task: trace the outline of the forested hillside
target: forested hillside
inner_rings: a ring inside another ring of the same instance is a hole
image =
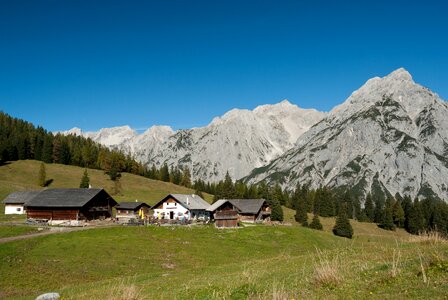
[[[10,116],[0,111],[0,163],[11,161],[30,159],[34,159],[48,163],[57,163],[96,169],[101,169],[106,172],[115,171],[143,175],[145,171],[144,166],[135,161],[132,157],[121,152],[116,151],[112,151],[94,142],[90,139],[73,135],[68,135],[54,134],[41,127],[37,127],[30,123]]]

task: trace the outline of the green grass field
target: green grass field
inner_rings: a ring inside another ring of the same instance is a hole
[[[293,226],[268,226],[260,225],[228,230],[219,230],[211,226],[173,227],[110,227],[42,236],[0,244],[0,298],[33,299],[41,293],[56,291],[65,299],[317,299],[404,299],[408,298],[431,299],[445,299],[448,294],[448,243],[436,236],[424,237],[411,236],[402,230],[391,232],[380,229],[374,224],[351,221],[355,233],[354,240],[336,237],[331,232],[335,218],[320,218],[325,231],[316,231],[298,226],[294,221],[294,211],[284,208],[285,221]],[[170,192],[191,193],[188,189],[124,173],[122,181],[123,195],[116,196],[119,200],[132,201],[136,199],[153,203]],[[21,161],[0,167],[0,197],[15,190],[35,189],[39,163],[34,161]],[[51,187],[77,187],[84,169],[59,165],[47,165],[47,177],[54,179]],[[6,226],[6,222],[24,222],[24,216],[6,217],[1,213],[0,237],[25,234],[35,228]],[[101,171],[89,170],[92,186],[108,188],[113,185]]]
[[[335,237],[330,233],[294,226],[257,226],[231,230],[219,230],[209,226],[191,227],[119,227],[105,228],[39,237],[0,245],[0,298],[33,298],[41,292],[57,291],[66,299],[217,299],[299,299],[308,298],[361,299],[373,297],[377,299],[408,298],[443,299],[448,293],[448,245],[442,241],[413,240],[400,234],[388,236],[358,237],[353,240]],[[371,223],[371,231],[377,231]]]

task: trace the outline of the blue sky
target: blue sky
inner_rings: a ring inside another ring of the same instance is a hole
[[[375,76],[383,76],[400,67],[406,68],[413,76],[415,81],[430,88],[444,99],[448,99],[448,4],[444,1],[235,1],[110,1],[41,1],[2,0],[0,4],[0,110],[51,130],[65,130],[76,126],[86,130],[125,125],[140,129],[156,124],[169,125],[176,129],[203,126],[232,108],[253,108],[259,105],[278,102],[286,98],[299,106],[327,111],[344,100],[368,79]]]

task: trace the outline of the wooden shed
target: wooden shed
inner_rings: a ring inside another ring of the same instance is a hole
[[[112,209],[117,203],[107,192],[102,189],[90,189],[74,188],[72,189],[51,189],[43,190],[30,200],[26,205],[27,218],[51,220],[89,220],[109,218],[112,214]]]
[[[218,228],[233,228],[238,226],[238,214],[237,210],[232,203],[226,200],[218,200],[207,209],[213,216],[213,218],[215,221],[215,226]]]
[[[135,201],[137,202],[120,202],[116,207],[115,205],[116,211],[116,217],[118,222],[122,223],[126,223],[130,221],[132,219],[137,219],[139,220],[144,219],[149,215],[149,211],[150,207],[149,205],[143,202],[139,202]]]

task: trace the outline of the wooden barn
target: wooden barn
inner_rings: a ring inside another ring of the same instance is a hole
[[[144,219],[149,215],[149,211],[150,207],[149,205],[143,202],[139,202],[120,202],[115,206],[116,210],[116,218],[118,222],[123,223],[128,223],[130,220],[135,219],[140,220]]]
[[[210,206],[207,210],[212,214],[216,227],[236,227],[238,222],[238,221],[247,222],[261,222],[270,220],[271,210],[266,200],[262,199],[230,199],[228,200],[219,200]]]
[[[73,188],[71,189],[51,189],[43,190],[30,200],[26,205],[27,218],[51,220],[89,220],[109,218],[112,216],[112,209],[117,203],[107,192],[102,189],[91,189]]]
[[[37,195],[40,191],[18,191],[20,192],[16,192],[12,193],[5,198],[3,202],[5,205],[5,214],[25,214],[25,206],[33,197]]]
[[[207,209],[213,217],[215,221],[215,226],[219,228],[233,228],[238,226],[238,214],[237,210],[232,203],[227,200],[219,200],[214,203]]]

